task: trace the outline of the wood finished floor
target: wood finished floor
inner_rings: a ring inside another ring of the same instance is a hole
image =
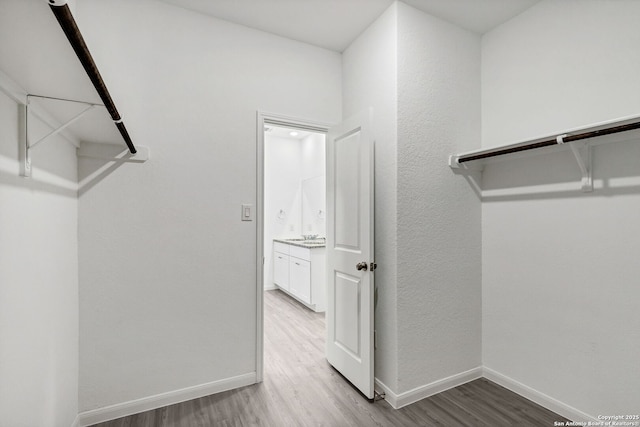
[[[480,379],[444,392],[397,410],[384,401],[369,403],[342,378],[324,359],[324,315],[312,312],[278,290],[265,292],[265,377],[263,383],[225,392],[202,398],[95,425],[95,427],[173,427],[242,426],[465,426],[475,427],[528,426],[534,427],[553,426],[555,421],[568,420],[485,379]]]

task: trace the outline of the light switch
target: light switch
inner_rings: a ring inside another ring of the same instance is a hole
[[[254,209],[252,204],[242,204],[242,210],[241,217],[242,221],[253,221],[253,213]]]

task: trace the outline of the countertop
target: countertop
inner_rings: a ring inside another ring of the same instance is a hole
[[[291,245],[312,249],[315,248],[322,248],[326,246],[326,239],[315,239],[311,240],[297,239],[273,239],[273,241]]]

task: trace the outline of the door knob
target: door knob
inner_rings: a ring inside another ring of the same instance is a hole
[[[368,266],[366,262],[359,262],[356,266],[356,267],[358,271],[362,270],[366,271],[368,270]]]

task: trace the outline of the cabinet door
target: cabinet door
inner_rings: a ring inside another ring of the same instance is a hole
[[[285,290],[289,290],[290,284],[289,260],[289,256],[278,252],[274,252],[274,271],[273,275],[274,279],[274,283]]]
[[[306,303],[311,303],[310,296],[311,298],[310,262],[293,257],[290,257],[290,291],[296,296]]]

